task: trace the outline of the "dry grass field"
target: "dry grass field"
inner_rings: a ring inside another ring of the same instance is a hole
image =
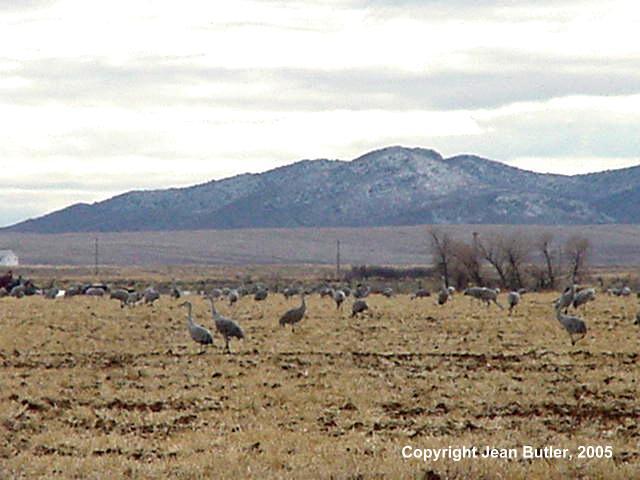
[[[307,317],[294,333],[277,325],[279,314],[300,302],[272,296],[262,304],[245,297],[233,308],[220,304],[220,310],[240,322],[248,338],[232,344],[233,355],[223,355],[221,338],[202,356],[187,334],[185,309],[166,296],[155,305],[121,310],[116,300],[77,297],[48,301],[42,298],[0,299],[0,478],[123,478],[308,478],[371,479],[386,478],[563,479],[572,478],[631,479],[640,473],[640,419],[638,351],[639,327],[632,324],[638,300],[600,297],[586,311],[589,335],[574,347],[551,313],[552,294],[529,294],[512,318],[495,307],[486,308],[459,294],[445,307],[435,305],[433,298],[411,301],[408,296],[370,298],[371,314],[357,320],[336,312],[331,300],[310,297]],[[485,459],[429,462],[401,458],[403,446],[422,448],[455,446],[508,447],[553,445],[573,451],[572,460],[507,460]],[[612,445],[613,459],[576,459],[579,445]],[[212,328],[210,313],[203,299],[192,296],[197,320]]]
[[[336,257],[336,241],[340,239],[343,263],[353,264],[377,264],[398,265],[431,264],[427,225],[362,228],[323,228],[255,229],[98,233],[34,234],[0,233],[0,249],[11,249],[19,256],[22,264],[33,265],[88,265],[94,262],[95,238],[99,238],[99,259],[102,264],[123,266],[172,265],[232,265],[243,266],[248,264],[287,265],[309,264],[332,265]],[[448,225],[439,227],[458,240],[470,241],[474,232],[478,232],[481,238],[497,233],[506,234],[517,232],[533,240],[544,232],[549,232],[560,245],[572,235],[586,236],[593,243],[589,263],[597,266],[637,265],[640,254],[640,225],[543,226],[537,225]]]

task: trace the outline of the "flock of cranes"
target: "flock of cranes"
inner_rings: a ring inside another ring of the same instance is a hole
[[[53,281],[47,289],[38,289],[31,281],[20,278],[13,280],[10,273],[0,277],[0,296],[13,296],[19,298],[28,295],[40,294],[48,299],[81,295],[98,297],[107,296],[120,302],[121,309],[141,304],[153,305],[160,297],[160,292],[151,286],[141,291],[124,288],[111,289],[103,284],[72,285],[65,290],[58,289]],[[278,322],[282,328],[290,324],[292,332],[303,319],[307,311],[306,295],[316,292],[323,298],[330,298],[335,304],[336,310],[341,311],[347,298],[352,297],[351,310],[352,318],[370,310],[366,298],[373,292],[370,286],[360,284],[354,289],[348,286],[334,287],[325,285],[313,289],[291,286],[280,291],[286,300],[300,295],[300,305],[283,313]],[[243,296],[252,296],[254,301],[263,303],[269,296],[269,289],[260,283],[249,287],[243,286],[236,288],[213,288],[205,297],[209,300],[215,331],[224,339],[224,352],[231,353],[230,345],[231,339],[245,339],[245,333],[237,322],[220,314],[216,308],[216,301],[227,300],[229,306],[234,306]],[[588,331],[586,322],[575,315],[569,315],[569,307],[578,311],[596,298],[596,289],[569,285],[554,302],[555,318],[569,335],[572,345],[584,338]],[[180,306],[187,308],[187,327],[192,340],[201,346],[200,353],[204,353],[207,345],[213,344],[214,338],[210,330],[196,322],[193,317],[193,303],[185,300]],[[501,290],[496,288],[480,287],[471,287],[464,290],[462,294],[489,307],[495,305],[501,309],[505,307],[497,300]],[[526,290],[521,289],[507,292],[506,298],[509,317],[519,304]],[[451,300],[457,291],[453,286],[447,286],[443,283],[437,293],[436,304],[442,306]],[[603,289],[609,295],[628,296],[632,293],[630,287]],[[430,297],[432,292],[420,287],[410,296],[412,300]],[[181,291],[174,282],[170,292],[173,298],[178,299],[189,293]],[[388,298],[394,297],[394,289],[388,287],[375,291]],[[640,325],[640,312],[635,323]]]

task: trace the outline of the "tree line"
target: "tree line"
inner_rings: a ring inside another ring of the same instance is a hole
[[[554,289],[559,285],[561,280],[577,283],[585,276],[587,263],[591,248],[590,240],[582,236],[575,234],[562,243],[550,232],[542,232],[534,237],[518,232],[504,232],[481,235],[475,231],[469,241],[456,239],[444,230],[434,227],[428,230],[430,252],[436,269],[446,285],[464,288],[471,284],[478,286],[498,285],[502,288],[511,289],[531,288],[538,289]]]

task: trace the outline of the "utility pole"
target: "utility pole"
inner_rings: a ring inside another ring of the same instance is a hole
[[[336,265],[336,273],[337,279],[340,279],[341,271],[340,273],[341,267],[341,259],[340,244],[340,240],[337,240],[337,244]]]
[[[99,252],[98,237],[95,237],[95,241],[94,260],[94,274],[97,278],[99,270],[98,268],[99,260]]]

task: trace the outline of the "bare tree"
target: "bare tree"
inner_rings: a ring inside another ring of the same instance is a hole
[[[544,268],[541,272],[546,272],[546,279],[544,276],[540,278],[541,281],[540,288],[555,288],[556,284],[557,270],[556,265],[558,265],[560,259],[558,255],[553,253],[553,235],[549,232],[543,232],[534,242],[535,247],[542,256],[544,264]]]
[[[508,282],[507,279],[507,260],[504,255],[503,240],[502,236],[496,234],[484,240],[478,242],[478,248],[482,256],[494,269],[498,275],[501,286],[506,286]]]
[[[565,254],[567,258],[568,266],[568,273],[571,279],[572,284],[577,283],[586,268],[586,263],[591,247],[590,241],[585,237],[574,235],[567,240],[565,247]]]
[[[466,277],[476,285],[479,286],[484,286],[484,281],[481,270],[482,264],[482,257],[478,248],[474,245],[470,245],[464,242],[454,242],[453,247],[453,254],[456,260],[456,267],[465,271]],[[457,285],[461,287],[463,285]]]
[[[450,235],[447,233],[435,228],[430,228],[428,231],[430,238],[430,252],[434,260],[436,267],[443,278],[446,287],[449,287],[450,283],[450,276],[453,260],[454,262],[453,247],[454,243]]]
[[[529,248],[528,242],[522,234],[516,232],[511,234],[505,235],[501,238],[500,246],[503,251],[502,255],[506,264],[506,274],[508,281],[507,286],[510,288],[519,289],[524,287],[523,274],[523,269],[528,256]]]

